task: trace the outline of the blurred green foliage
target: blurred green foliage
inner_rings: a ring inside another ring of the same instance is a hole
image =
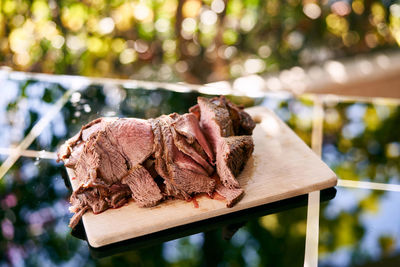
[[[280,0],[104,0],[85,0],[81,1],[65,0],[0,0],[0,62],[17,70],[40,72],[143,79],[147,80],[182,81],[201,83],[233,78],[248,74],[270,72],[300,64],[304,66],[321,62],[327,59],[359,54],[381,49],[397,48],[400,43],[400,5],[398,1],[356,0],[352,1]]]
[[[400,184],[400,138],[397,130],[400,125],[400,108],[399,104],[388,99],[380,99],[369,103],[355,102],[342,103],[335,101],[325,101],[325,111],[323,147],[322,159],[330,166],[340,179],[373,182],[387,184]],[[368,262],[375,262],[376,266],[388,266],[380,263],[382,259],[395,256],[392,263],[394,267],[399,264],[399,252],[400,236],[391,230],[391,225],[398,225],[400,219],[391,215],[393,210],[386,211],[390,215],[382,215],[385,209],[383,203],[391,201],[393,206],[398,205],[399,196],[397,192],[392,195],[388,191],[359,189],[351,189],[343,187],[338,192],[337,203],[328,203],[321,206],[319,254],[322,262],[321,266],[335,266],[335,257],[349,260],[346,266],[364,266]],[[365,219],[370,216],[380,222],[374,224]],[[371,239],[368,235],[375,232],[375,236]],[[339,199],[342,199],[337,209]]]

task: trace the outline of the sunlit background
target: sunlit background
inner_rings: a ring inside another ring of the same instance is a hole
[[[274,111],[308,146],[312,146],[316,119],[315,106],[319,106],[324,112],[321,124],[321,157],[343,183],[374,183],[387,186],[386,190],[364,189],[360,187],[338,185],[336,198],[321,204],[318,236],[318,266],[400,266],[400,192],[400,103],[398,99],[305,94],[299,95],[311,84],[318,89],[326,79],[352,88],[351,77],[361,78],[387,72],[399,61],[400,29],[400,1],[349,0],[345,1],[283,0],[205,0],[83,1],[61,0],[46,1],[0,0],[0,146],[0,167],[4,165],[21,143],[28,144],[0,180],[0,266],[114,266],[118,265],[159,266],[302,266],[304,262],[307,225],[307,205],[251,219],[228,241],[222,238],[222,229],[208,231],[101,259],[91,256],[87,243],[72,236],[68,224],[70,216],[68,198],[70,194],[64,181],[65,167],[53,159],[60,144],[77,132],[83,124],[101,116],[150,118],[173,112],[183,113],[203,94],[223,93],[236,103],[246,106],[262,105]],[[233,81],[233,91],[217,83],[216,87],[119,80],[88,79],[84,77],[41,75],[9,71],[10,69],[31,72],[134,79],[138,80],[197,83],[202,84],[225,80]],[[31,143],[26,143],[26,138],[39,125],[44,126]],[[381,94],[384,81],[380,80],[373,89]],[[391,80],[385,85],[393,91],[399,90]],[[286,87],[296,94],[278,93],[265,91],[283,91]],[[365,83],[358,91],[367,96]],[[377,52],[372,61],[362,58]],[[342,59],[349,59],[350,64],[342,64]],[[47,117],[53,118],[43,124]],[[389,56],[394,51],[398,56]]]
[[[192,83],[201,83],[233,79],[244,75],[272,72],[298,65],[307,66],[331,59],[366,53],[377,50],[398,48],[400,41],[400,2],[388,0],[379,1],[363,0],[346,1],[288,0],[243,0],[144,0],[138,1],[108,0],[91,0],[75,1],[67,0],[35,1],[17,0],[0,0],[0,63],[16,70],[63,74],[76,74],[89,76],[115,77],[165,81],[184,81]]]

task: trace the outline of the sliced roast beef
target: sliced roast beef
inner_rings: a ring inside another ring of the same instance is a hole
[[[178,150],[174,152],[174,161],[177,166],[181,169],[186,169],[191,171],[195,173],[201,174],[207,176],[209,176],[208,175],[207,171],[206,171],[190,157]]]
[[[113,208],[117,208],[123,206],[126,202],[127,204],[129,197],[132,195],[131,190],[128,185],[120,183],[115,183],[109,188],[109,192],[111,196],[109,206]]]
[[[72,194],[70,200],[72,205],[69,210],[76,213],[71,219],[69,225],[73,228],[77,224],[84,213],[88,210],[92,210],[96,214],[102,212],[108,208],[108,204],[106,200],[105,195],[100,193],[98,188],[93,186],[94,187],[89,187],[82,189],[82,187],[76,191]]]
[[[183,153],[178,150],[174,143],[172,133],[170,128],[172,120],[171,117],[163,115],[159,119],[160,126],[163,138],[163,157],[165,161],[168,172],[168,176],[166,179],[168,192],[176,194],[175,196],[180,198],[189,199],[191,193],[198,193],[202,192],[211,193],[215,185],[214,181],[206,176],[192,171],[197,167],[191,166],[190,168],[186,166],[186,164],[197,165],[194,161],[188,162]]]
[[[176,182],[170,179],[164,180],[164,182],[165,187],[163,191],[166,196],[178,199],[182,199],[187,200],[191,199],[191,198],[190,194],[181,189],[176,183]]]
[[[180,115],[175,113],[148,120],[129,118],[124,119],[112,118],[99,118],[83,126],[78,134],[68,140],[59,150],[58,159],[64,161],[66,166],[75,170],[77,186],[70,199],[72,205],[71,211],[75,213],[70,222],[70,226],[74,227],[85,212],[89,210],[99,213],[107,209],[120,207],[133,198],[140,207],[148,207],[156,205],[165,197],[189,200],[196,193],[206,193],[210,195],[215,191],[226,198],[228,208],[235,204],[243,196],[243,191],[235,177],[243,169],[253,150],[252,131],[255,125],[250,116],[240,107],[235,105],[222,96],[210,99],[198,98],[198,104],[190,109],[190,113]],[[216,169],[219,178],[210,178]]]
[[[223,141],[224,146],[220,151],[223,152],[224,158],[227,163],[227,165],[234,175],[237,176],[243,168],[247,162],[251,155],[254,149],[254,145],[252,137],[247,135],[242,136],[235,136],[224,138],[224,143]]]
[[[178,198],[185,199],[189,199],[190,195],[176,186],[176,185],[170,176],[169,172],[167,168],[167,161],[165,155],[169,153],[164,153],[164,149],[168,149],[164,143],[164,138],[162,130],[162,122],[158,119],[153,119],[149,121],[151,122],[152,129],[154,136],[154,142],[153,151],[155,159],[155,168],[157,172],[164,180],[165,187],[163,191],[167,196],[174,196]]]
[[[191,144],[197,140],[200,145],[204,150],[211,162],[215,161],[214,160],[214,156],[212,152],[211,148],[209,144],[205,138],[200,128],[199,122],[195,115],[191,113],[187,113],[177,117],[172,124],[175,130],[180,134],[186,137],[189,143]]]
[[[77,134],[66,141],[59,149],[57,163],[61,160],[65,162],[70,158],[71,154],[75,149],[76,146],[81,144],[82,142],[86,142],[92,135],[96,135],[97,133],[105,128],[107,124],[117,119],[115,118],[98,118],[81,127],[81,130]],[[74,158],[75,159],[79,158],[79,155],[76,150]],[[73,165],[72,161],[70,164]]]
[[[246,136],[234,136],[222,138],[218,148],[217,159],[217,171],[220,176],[222,182],[226,187],[231,188],[240,188],[239,184],[235,178],[243,168],[248,160],[254,148],[252,137],[244,135]]]
[[[189,112],[194,115],[196,116],[194,117],[198,118],[196,119],[200,121],[201,114],[200,112],[200,108],[198,104],[195,105],[190,108],[189,107]]]
[[[221,97],[216,97],[211,99],[210,101],[218,105],[225,105],[228,111],[229,111],[229,115],[232,122],[234,133],[236,135],[251,135],[253,130],[255,127],[255,123],[247,112],[245,112],[243,106],[239,106],[234,104],[227,99],[226,100],[225,96],[219,96]]]
[[[80,155],[80,157],[75,167],[75,173],[78,184],[83,184],[87,185],[95,183],[97,179],[97,170],[100,165],[100,157],[97,153],[93,153],[94,147],[93,143],[96,143],[95,138],[90,139],[84,146]]]
[[[210,99],[199,97],[198,102],[201,114],[200,119],[200,124],[205,134],[209,139],[216,154],[216,160],[217,172],[223,184],[229,188],[240,188],[239,182],[237,181],[235,177],[247,161],[251,154],[254,147],[251,136],[234,136],[234,128],[228,106],[228,101],[223,97]]]
[[[212,167],[198,150],[187,142],[185,138],[178,133],[176,131],[173,127],[171,130],[173,137],[175,146],[182,152],[190,157],[199,164],[200,164],[203,169],[207,172],[207,174],[211,175],[214,171],[213,167]]]
[[[128,185],[132,193],[132,198],[137,202],[140,207],[149,207],[153,206],[157,204],[161,201],[163,197],[160,190],[154,180],[146,169],[139,164],[129,171],[129,174],[122,178],[122,183]]]
[[[153,203],[157,203],[159,200],[150,199],[147,203],[141,195],[153,193],[154,198],[158,198],[161,194],[152,177],[150,175],[154,191],[146,191],[150,187],[141,186],[142,184],[133,179],[125,179],[130,186],[128,187],[120,185],[121,179],[128,174],[128,170],[132,165],[145,160],[152,151],[153,141],[153,134],[149,124],[144,123],[144,120],[131,120],[123,120],[115,126],[114,130],[109,130],[109,126],[115,124],[116,120],[109,121],[100,127],[101,120],[96,120],[96,123],[89,123],[90,127],[83,127],[81,131],[82,142],[72,147],[72,152],[67,160],[73,159],[73,163],[78,181],[81,185],[76,192],[75,197],[71,197],[71,202],[75,207],[83,206],[77,211],[77,215],[82,214],[81,210],[87,206],[95,213],[99,213],[110,207],[116,208],[126,203],[128,198],[133,192],[135,181],[138,185],[134,193],[134,198],[142,206],[149,206]],[[110,186],[111,191],[99,195],[100,191],[95,189],[99,182]],[[125,147],[137,147],[141,150],[134,156],[132,152]],[[71,221],[72,225],[77,219],[76,215]],[[133,123],[136,127],[136,131],[131,130]],[[96,131],[87,132],[94,127],[96,127]],[[148,182],[146,175],[142,178],[146,182]],[[129,178],[133,177],[135,173],[131,172]],[[75,154],[80,156],[78,160],[75,159]],[[121,190],[115,193],[116,186]],[[121,133],[124,131],[130,131],[130,133]],[[155,194],[158,189],[159,195]],[[125,139],[123,142],[118,139]]]
[[[216,97],[206,100],[220,107],[226,107],[229,113],[229,116],[232,122],[233,130],[235,135],[251,135],[253,130],[255,127],[255,123],[251,117],[248,113],[244,111],[244,107],[236,105],[231,102],[223,96],[218,96],[220,97]],[[198,104],[188,109],[199,121],[201,116],[200,111],[200,105]]]
[[[99,118],[82,127],[81,132],[81,140],[84,141],[88,140],[92,135],[96,135],[99,132],[104,130],[107,124],[114,120],[114,118]]]
[[[114,146],[112,142],[110,141],[109,136],[105,131],[101,131],[103,132],[99,132],[94,142],[96,143],[90,144],[91,153],[96,153],[99,157],[101,163],[98,167],[98,174],[104,182],[108,184],[112,184],[120,181],[122,177],[126,175],[128,171],[128,168],[126,160],[122,155],[118,147]]]
[[[91,210],[96,214],[100,213],[109,208],[117,208],[123,205],[128,202],[128,197],[130,196],[131,192],[128,186],[118,183],[114,184],[110,186],[99,183],[95,184],[91,184],[87,186],[81,186],[71,195],[70,200],[71,204],[70,211],[75,213],[71,219],[69,224],[72,228],[76,226],[82,216],[86,211]]]
[[[158,174],[164,179],[168,179],[168,171],[166,165],[166,163],[163,156],[164,155],[163,148],[163,134],[162,136],[160,121],[156,119],[152,119],[154,120],[150,120],[154,137],[153,152],[155,160],[155,168]]]
[[[108,125],[106,129],[108,137],[116,148],[122,153],[127,160],[130,168],[132,168],[137,165],[140,164],[148,158],[152,152],[153,148],[153,134],[150,122],[145,120],[139,119],[129,118],[125,118],[116,120]]]
[[[74,147],[70,154],[69,158],[66,158],[64,162],[64,165],[69,168],[75,169],[75,167],[77,163],[78,162],[84,147],[85,143],[83,142],[81,142]]]
[[[75,166],[76,177],[78,178],[78,183],[84,184],[95,183],[99,181],[107,184],[111,184],[119,181],[128,171],[125,160],[117,149],[111,144],[104,131],[97,133],[97,136],[92,136],[85,144],[80,155],[80,157]]]
[[[80,133],[77,134],[66,141],[59,149],[57,155],[57,162],[62,161],[65,163],[70,164],[72,168],[72,165],[73,167],[76,161],[76,158],[79,158],[80,155],[75,155],[74,160],[73,159],[71,163],[69,163],[69,159],[73,151],[73,147],[80,141]]]
[[[196,173],[190,170],[186,169],[182,169],[177,166],[171,165],[169,171],[173,178],[174,184],[179,188],[183,188],[185,193],[189,194],[198,193],[206,193],[210,195],[214,190],[215,186],[215,181],[204,175]],[[190,199],[190,196],[184,198],[186,199]]]
[[[221,137],[226,137],[235,135],[234,134],[232,122],[230,118],[229,112],[225,104],[221,100],[214,104],[210,99],[199,97],[198,102],[200,108],[201,114],[200,121],[200,125],[209,142],[210,142],[215,154],[217,151],[217,146],[219,141]]]
[[[220,98],[224,99],[225,103],[228,108],[233,124],[235,135],[251,135],[253,130],[256,126],[255,123],[251,117],[248,113],[244,111],[242,106],[238,106],[227,100],[225,97],[221,96]]]
[[[215,188],[215,191],[226,199],[227,203],[226,204],[227,207],[231,207],[237,203],[243,196],[244,192],[244,190],[240,188],[232,188],[234,189],[228,188],[226,187],[219,183],[218,183]]]

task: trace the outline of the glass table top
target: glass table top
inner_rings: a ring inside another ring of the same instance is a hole
[[[399,177],[400,173],[400,101],[389,99],[353,99],[330,96],[267,94],[263,97],[254,98],[231,96],[232,100],[245,106],[262,105],[271,109],[299,135],[308,146],[313,146],[314,109],[317,104],[323,107],[322,158],[337,174],[340,180],[336,195],[322,201],[319,214],[319,232],[307,233],[307,196],[294,207],[270,211],[262,215],[243,217],[236,223],[205,230],[182,237],[131,249],[101,258],[89,248],[86,242],[72,235],[67,225],[71,215],[68,210],[69,191],[65,182],[66,172],[62,164],[55,162],[55,153],[60,145],[79,130],[80,126],[99,116],[112,116],[150,118],[165,113],[177,112],[182,113],[195,103],[198,92],[178,92],[167,90],[161,86],[129,86],[116,82],[99,83],[81,82],[81,77],[69,77],[67,82],[56,75],[52,81],[20,75],[18,79],[7,75],[0,75],[3,95],[0,99],[0,173],[4,173],[0,179],[0,265],[79,266],[107,266],[128,264],[152,266],[302,266],[306,260],[305,245],[309,236],[318,237],[318,266],[371,266],[400,263],[400,214],[395,210],[400,201]],[[225,239],[233,234],[232,239]]]

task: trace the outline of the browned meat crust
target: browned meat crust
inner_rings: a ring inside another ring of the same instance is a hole
[[[114,118],[99,118],[83,126],[80,131],[61,146],[58,153],[58,161],[62,160],[65,166],[75,170],[77,186],[70,198],[71,206],[70,210],[75,213],[70,222],[70,227],[74,227],[85,212],[90,211],[96,214],[104,211],[109,208],[118,208],[132,199],[141,207],[150,207],[156,205],[165,198],[191,199],[196,193],[206,193],[211,196],[215,191],[226,199],[227,206],[231,207],[240,200],[244,193],[236,178],[250,157],[254,147],[251,135],[255,125],[250,116],[240,107],[233,104],[224,97],[217,97],[212,99],[202,98],[197,99],[199,104],[191,108],[189,113],[181,115],[175,113],[148,120],[129,118],[122,119]],[[218,175],[213,175],[217,171]]]

